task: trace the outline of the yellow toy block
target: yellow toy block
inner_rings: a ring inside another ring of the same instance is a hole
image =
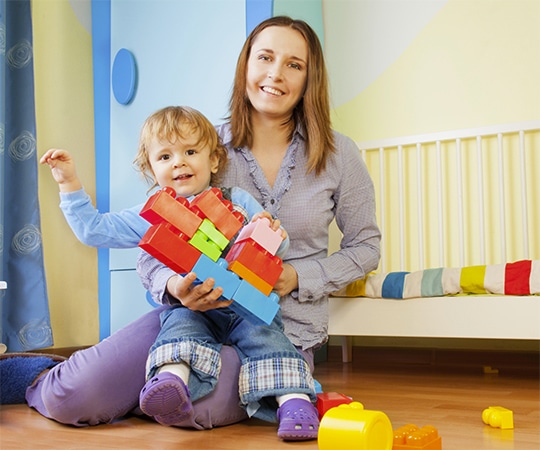
[[[504,429],[514,429],[513,418],[513,412],[510,410],[503,407],[497,406],[492,406],[485,409],[482,413],[482,419],[484,423],[493,427]]]
[[[329,409],[324,415],[320,423],[318,437],[318,444],[319,450],[340,450],[351,448],[358,450],[392,450],[393,440],[393,432],[391,423],[387,415],[380,411],[365,410],[362,404],[358,402],[352,402]]]

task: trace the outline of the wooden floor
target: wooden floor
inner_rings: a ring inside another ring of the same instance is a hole
[[[371,356],[356,352],[353,363],[341,363],[337,357],[330,357],[329,362],[317,363],[315,376],[326,391],[343,393],[364,404],[365,408],[386,412],[394,429],[410,422],[419,426],[431,424],[439,430],[444,450],[540,450],[540,393],[537,355],[525,355],[514,361],[496,360],[498,367],[486,366],[486,362],[475,357],[461,358],[458,354],[445,362],[433,357],[414,353],[391,353],[375,350]],[[8,405],[0,407],[0,449],[153,449],[226,449],[259,450],[289,448],[318,449],[317,442],[284,443],[276,437],[276,425],[253,420],[231,426],[205,431],[196,431],[164,427],[149,420],[133,417],[121,420],[113,424],[84,428],[64,426],[44,418],[25,405]],[[502,430],[484,425],[480,413],[489,406],[502,406],[514,411],[514,430]]]

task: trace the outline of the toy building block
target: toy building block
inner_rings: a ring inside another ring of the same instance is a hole
[[[213,241],[217,246],[219,248],[223,251],[227,246],[229,244],[230,240],[225,237],[215,226],[211,221],[205,218],[202,222],[198,230],[205,234],[208,238],[208,239]]]
[[[227,262],[220,257],[217,262],[212,261],[208,256],[202,254],[191,270],[197,275],[197,279],[202,280],[209,278],[213,278],[215,281],[215,286],[220,286],[223,290],[222,297],[230,301],[237,290],[241,281],[237,275],[227,270]]]
[[[334,392],[324,393],[325,392],[317,394],[317,401],[316,406],[319,413],[319,417],[322,418],[326,412],[330,409],[338,406],[342,404],[348,404],[352,402],[352,398],[339,393]]]
[[[361,403],[354,401],[348,404],[342,404],[327,411],[321,420],[319,428],[318,441],[319,450],[340,450],[344,449],[371,450],[392,450],[393,438],[392,425],[387,415],[380,411],[365,410]]]
[[[271,228],[269,218],[263,217],[255,221],[250,223],[243,228],[237,237],[236,242],[241,242],[250,238],[271,254],[275,255],[283,239],[281,230],[274,230]]]
[[[200,281],[210,277],[215,279],[215,285],[223,288],[222,298],[235,301],[229,307],[239,315],[255,324],[270,324],[277,313],[279,309],[278,296],[272,292],[268,297],[246,281],[241,279],[234,273],[227,270],[227,261],[221,258],[215,263],[203,253],[192,269]]]
[[[280,258],[269,253],[252,240],[247,240],[242,242],[235,242],[229,251],[225,258],[229,263],[229,269],[235,272],[240,276],[255,285],[257,284],[246,277],[261,279],[265,284],[270,285],[270,291],[279,278],[283,270],[282,263]],[[252,273],[247,275],[246,270]],[[239,266],[237,271],[234,266]],[[266,293],[263,289],[259,288],[262,291]]]
[[[243,224],[243,215],[232,212],[232,205],[229,201],[222,199],[222,194],[220,190],[216,188],[211,188],[196,197],[191,203],[191,209],[198,212],[204,217],[208,218],[214,225],[227,239],[231,240],[241,228]]]
[[[413,424],[408,424],[394,430],[394,437],[393,450],[442,450],[442,439],[438,434],[438,430],[434,427],[430,425],[423,426],[421,429],[417,426]]]
[[[233,296],[234,301],[230,306],[231,309],[244,318],[254,324],[264,324],[269,325],[273,320],[279,309],[279,297],[274,292],[267,296],[249,283],[244,280],[242,280],[237,290]]]
[[[171,226],[166,223],[161,223],[157,225],[151,225],[141,240],[139,246],[150,254],[173,270],[178,273],[185,273],[191,271],[193,266],[201,256],[201,252],[192,246],[179,235],[172,231]]]
[[[246,281],[263,293],[263,294],[268,295],[272,292],[273,288],[273,284],[266,283],[266,281],[259,277],[247,267],[237,261],[233,261],[232,263],[229,263],[228,268],[230,271],[236,273],[238,276]]]
[[[221,232],[219,232],[209,220],[205,218],[202,222],[199,228],[188,242],[215,262],[219,258],[229,242]]]
[[[482,413],[482,419],[484,423],[493,427],[504,429],[514,429],[513,416],[513,411],[499,406],[492,406],[485,409]]]
[[[164,187],[151,196],[141,210],[140,215],[152,224],[168,223],[178,232],[184,233],[190,239],[200,226],[204,218],[200,217],[189,208],[189,202],[185,199],[181,197],[176,199],[176,193],[172,187]]]

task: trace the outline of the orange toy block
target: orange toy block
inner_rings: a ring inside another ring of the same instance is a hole
[[[241,263],[237,261],[232,261],[228,266],[228,270],[234,273],[260,291],[267,296],[272,292],[273,286],[269,284],[259,277],[248,268]]]
[[[421,429],[417,426],[413,424],[408,424],[394,430],[394,441],[392,449],[395,450],[442,450],[442,440],[438,433],[437,428],[429,425],[423,426]]]
[[[202,223],[203,218],[200,217],[189,208],[189,202],[185,199],[181,197],[176,198],[176,193],[172,187],[165,187],[151,196],[141,210],[140,215],[153,225],[165,222],[169,223],[178,233],[182,233],[191,238]]]
[[[281,230],[274,231],[270,225],[270,221],[265,217],[264,217],[250,223],[244,227],[237,238],[236,242],[241,242],[248,239],[252,239],[254,241],[271,254],[275,255],[283,239]]]
[[[139,243],[140,247],[173,270],[178,273],[186,273],[192,270],[193,267],[201,256],[201,252],[191,245],[179,235],[174,233],[169,225],[165,223],[160,223],[149,228]]]
[[[281,259],[269,253],[253,241],[248,240],[240,242],[235,242],[227,254],[225,259],[231,264],[235,261],[239,263],[250,271],[256,276],[272,287],[274,286],[282,272],[283,268]]]
[[[233,238],[243,225],[243,219],[240,214],[232,213],[232,203],[222,199],[222,194],[220,190],[216,188],[211,188],[196,197],[191,203],[191,210],[200,212],[201,215],[209,219],[220,232],[229,240]]]
[[[342,394],[334,392],[328,393],[321,393],[317,394],[317,401],[316,406],[319,413],[319,417],[322,418],[327,411],[332,408],[338,406],[342,404],[348,404],[352,402],[351,398]]]

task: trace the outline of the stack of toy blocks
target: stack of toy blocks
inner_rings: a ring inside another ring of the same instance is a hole
[[[395,450],[442,450],[442,440],[438,433],[437,428],[429,425],[424,426],[421,428],[413,424],[408,424],[394,430],[394,443],[392,449]]]
[[[256,324],[270,324],[279,309],[278,296],[271,291],[282,271],[282,261],[275,254],[282,241],[281,231],[272,230],[268,219],[262,218],[245,226],[242,231],[243,215],[232,211],[232,203],[223,199],[221,191],[215,188],[210,189],[199,195],[190,203],[184,198],[177,198],[174,189],[166,187],[152,195],[142,209],[140,215],[152,224],[138,245],[177,273],[196,272],[199,281],[212,277],[215,281],[215,285],[223,288],[222,299],[234,300],[230,307],[238,314]],[[235,242],[226,256],[222,258],[223,251],[239,230],[240,232]]]

